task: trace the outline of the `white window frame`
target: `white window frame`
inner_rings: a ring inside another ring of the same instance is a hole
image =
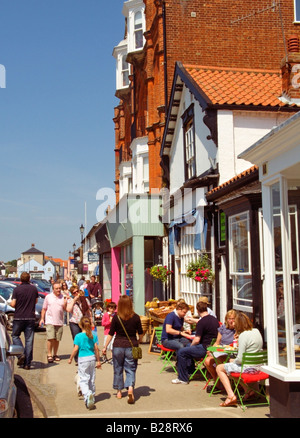
[[[249,211],[244,211],[237,214],[228,217],[229,239],[229,275],[232,281],[233,301],[233,309],[240,310],[249,313],[253,313],[253,296],[252,299],[238,297],[239,290],[238,289],[238,283],[244,276],[246,280],[248,276],[252,288],[252,277],[251,254],[250,224],[250,218]],[[248,271],[240,271],[235,268],[234,258],[233,237],[233,231],[232,227],[234,223],[240,222],[246,222],[247,240],[247,245]],[[245,219],[238,220],[237,218],[243,217],[245,215]],[[244,285],[245,285],[249,282],[247,281]]]
[[[196,305],[201,295],[210,296],[208,292],[209,286],[208,284],[202,284],[186,276],[186,267],[190,262],[198,259],[200,255],[200,251],[194,249],[195,232],[195,228],[194,223],[181,228],[180,253],[180,297],[184,299],[188,303],[194,306],[194,310],[196,311]]]
[[[129,65],[126,61],[127,54],[123,53],[121,56],[120,64],[121,70],[121,78],[122,88],[127,88],[129,85]]]
[[[142,11],[139,10],[134,13],[134,33],[133,31],[134,37],[134,46],[136,50],[139,50],[143,48],[144,44],[143,39],[144,41],[143,32],[144,34],[143,27],[143,16]],[[141,38],[142,40],[141,45],[137,45],[137,43],[139,39],[138,34],[140,34],[141,32]],[[139,18],[136,17],[139,15]]]
[[[194,128],[194,124],[193,120],[190,120],[185,127],[185,138],[186,160],[187,174],[188,180],[196,175],[195,148]]]
[[[294,0],[294,22],[296,23],[300,23],[300,0]],[[298,17],[297,14],[297,10],[298,12]]]

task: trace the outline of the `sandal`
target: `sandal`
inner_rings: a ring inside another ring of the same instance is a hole
[[[48,363],[53,363],[54,361],[52,356],[47,356],[47,359]]]
[[[227,407],[237,405],[237,399],[235,395],[231,396],[233,397],[227,397],[227,399],[225,401],[225,402],[221,403],[220,406],[223,407]],[[229,400],[230,401],[226,403],[226,401],[227,400]]]
[[[61,359],[60,360],[59,356],[55,355],[53,357],[54,361],[59,362]]]
[[[116,397],[117,399],[121,399],[122,398],[122,394],[121,391],[118,391]]]
[[[133,393],[128,393],[128,404],[134,404],[135,402],[134,398]]]

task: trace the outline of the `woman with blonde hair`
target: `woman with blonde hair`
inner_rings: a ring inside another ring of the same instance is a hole
[[[232,372],[240,372],[243,354],[244,352],[253,353],[259,352],[262,349],[263,343],[262,337],[258,329],[254,328],[248,316],[242,312],[237,312],[235,320],[235,329],[238,336],[238,353],[236,358],[225,364],[218,365],[216,371],[227,393],[227,397],[225,401],[219,405],[225,407],[231,406],[237,404],[237,398],[232,389],[228,375]],[[243,399],[246,400],[253,395],[253,391],[250,391],[245,394]],[[243,372],[247,371],[247,367],[244,367]]]
[[[235,324],[236,310],[229,310],[226,314],[225,319],[225,323],[221,325],[218,329],[218,333],[216,341],[213,346],[224,345],[228,345],[232,344],[235,337]],[[209,373],[212,377],[215,382],[217,378],[216,365],[225,361],[227,354],[220,353],[216,352],[213,354],[208,351],[207,356],[205,361],[205,365]],[[207,392],[210,392],[213,386],[207,386]],[[216,384],[218,389],[222,389],[220,385]]]
[[[143,331],[140,318],[134,311],[131,298],[126,295],[120,297],[118,304],[117,311],[112,320],[110,330],[107,336],[105,344],[102,353],[106,356],[106,349],[115,334],[115,338],[113,344],[113,365],[114,369],[113,388],[117,390],[117,398],[122,399],[122,390],[127,387],[128,391],[128,403],[133,404],[135,400],[133,392],[135,385],[137,364],[137,360],[133,359],[132,352],[132,344],[135,348],[141,342],[143,335]],[[124,382],[124,371],[126,376],[125,383]],[[139,340],[137,340],[137,333],[139,336]],[[128,337],[130,338],[131,342],[129,341]]]

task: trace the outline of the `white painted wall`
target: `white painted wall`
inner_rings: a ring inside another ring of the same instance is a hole
[[[184,86],[183,90],[176,124],[170,154],[170,194],[174,194],[185,182],[184,165],[184,135],[182,127],[182,121],[181,116],[192,103],[194,103],[195,136],[196,164],[196,175],[198,176],[203,174],[211,168],[211,163],[210,158],[215,159],[217,155],[217,149],[213,140],[208,140],[206,137],[210,135],[210,131],[203,121],[204,114],[197,100],[195,100],[191,92]]]
[[[275,112],[271,113],[248,111],[238,111],[220,110],[218,113],[218,154],[217,159],[219,166],[220,179],[219,183],[221,184],[229,180],[252,166],[250,162],[237,158],[238,155],[249,147],[269,132],[273,127],[277,126],[291,116],[288,114],[280,115]]]

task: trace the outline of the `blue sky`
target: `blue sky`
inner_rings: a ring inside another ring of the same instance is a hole
[[[17,258],[35,242],[36,247],[51,256],[66,259],[74,242],[79,246],[80,238],[79,228],[81,223],[85,224],[85,204],[88,231],[97,220],[96,211],[101,202],[95,198],[97,191],[104,187],[114,188],[114,108],[118,103],[115,95],[115,60],[112,55],[113,49],[124,37],[123,0],[111,0],[107,3],[100,0],[0,0],[0,64],[6,68],[6,88],[0,88],[0,150],[1,154],[0,233],[0,260],[7,261]]]

